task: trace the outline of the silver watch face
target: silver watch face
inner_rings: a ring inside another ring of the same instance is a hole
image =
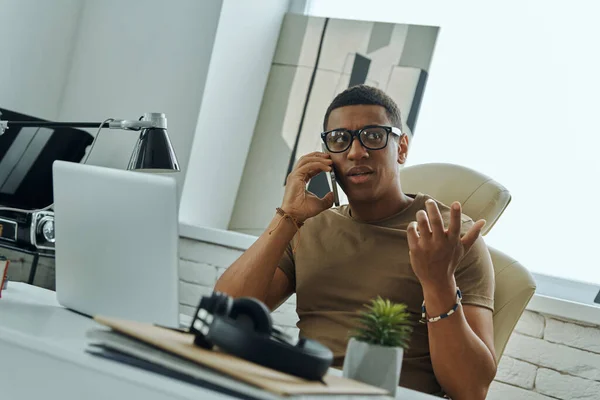
[[[54,222],[52,221],[47,221],[43,224],[42,228],[42,232],[44,237],[46,241],[53,243],[55,240]]]

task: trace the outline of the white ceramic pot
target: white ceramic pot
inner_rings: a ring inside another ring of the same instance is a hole
[[[396,395],[399,382],[403,357],[403,348],[397,347],[388,347],[370,344],[351,338],[348,343],[343,366],[343,376],[347,378],[352,379],[368,384],[388,390],[392,396]]]

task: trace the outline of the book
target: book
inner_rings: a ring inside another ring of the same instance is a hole
[[[9,260],[1,258],[0,259],[0,299],[2,296],[2,291],[4,288],[7,281],[7,277],[8,271]]]
[[[324,395],[333,400],[337,398],[351,399],[353,395],[372,398],[383,399],[390,394],[383,389],[375,387],[334,374],[327,373],[322,382],[310,381],[256,364],[217,350],[208,350],[194,345],[194,336],[190,333],[138,322],[98,316],[94,320],[105,326],[88,332],[89,346],[88,353],[140,368],[186,382],[239,397],[251,399],[270,400],[286,398],[298,398],[307,399]]]

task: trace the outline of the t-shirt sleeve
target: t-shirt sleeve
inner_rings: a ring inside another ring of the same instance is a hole
[[[295,272],[295,266],[294,255],[292,249],[292,244],[290,243],[286,248],[286,249],[278,264],[279,269],[285,274],[292,284],[295,290],[296,285]]]
[[[494,302],[495,278],[493,266],[490,254],[484,239],[480,236],[473,245],[460,262],[455,273],[456,282],[462,293],[463,298],[461,303],[472,305],[481,306],[494,311]]]

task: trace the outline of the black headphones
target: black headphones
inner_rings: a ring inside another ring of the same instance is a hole
[[[286,373],[310,380],[321,380],[333,362],[333,354],[331,350],[318,342],[310,339],[302,338],[297,340],[273,327],[269,309],[261,302],[254,298],[244,297],[233,299],[225,294],[218,292],[213,292],[212,296],[203,296],[196,310],[189,332],[195,335],[195,345],[209,349],[216,345],[220,350],[252,362]]]

